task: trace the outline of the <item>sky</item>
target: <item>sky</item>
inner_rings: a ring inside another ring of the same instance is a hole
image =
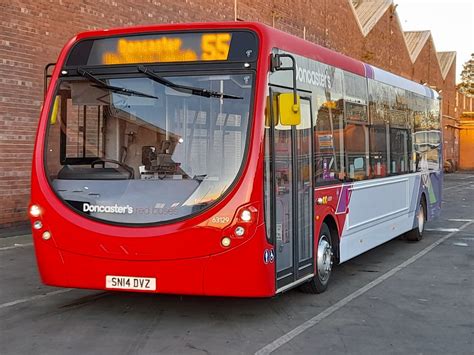
[[[393,0],[394,4],[398,4],[396,10],[398,14],[402,27],[404,31],[423,30],[431,30],[432,35],[435,45],[437,51],[457,51],[456,66],[456,82],[460,82],[460,74],[462,70],[462,66],[470,57],[474,50],[474,0]]]

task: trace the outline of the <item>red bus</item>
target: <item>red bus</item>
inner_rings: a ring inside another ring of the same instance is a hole
[[[333,264],[341,263],[404,233],[410,241],[421,239],[425,222],[439,215],[441,195],[441,134],[429,134],[430,142],[421,142],[426,135],[417,132],[440,132],[439,95],[428,88],[259,23],[222,23],[176,24],[83,32],[70,40],[61,52],[50,78],[37,134],[33,162],[30,213],[35,249],[41,278],[45,284],[63,287],[182,294],[254,297],[268,297],[297,286],[311,293],[323,292],[328,285]]]

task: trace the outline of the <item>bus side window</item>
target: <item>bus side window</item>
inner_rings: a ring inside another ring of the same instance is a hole
[[[363,180],[369,178],[370,174],[369,163],[369,139],[367,103],[368,102],[367,81],[365,77],[344,71],[344,104],[345,108],[344,113],[345,117],[344,141],[344,145],[346,156],[348,178],[351,180]]]
[[[344,110],[343,91],[343,71],[337,68],[325,65],[319,69],[327,74],[330,85],[323,87],[315,87],[314,98],[316,103],[313,107],[316,109],[315,116],[314,147],[315,152],[314,157],[314,175],[316,184],[320,184],[337,183],[345,180],[345,174],[346,170],[344,154],[344,125],[343,114]]]
[[[390,128],[390,151],[391,163],[390,170],[392,174],[403,174],[409,172],[409,165],[408,158],[409,160],[408,147],[409,147],[408,130],[404,129],[394,128]]]
[[[389,169],[389,148],[388,143],[389,139],[388,135],[389,127],[388,115],[386,113],[386,107],[389,106],[387,90],[381,83],[368,78],[369,100],[369,121],[370,125],[369,132],[370,168],[370,172],[369,174],[371,178],[378,178],[387,176]]]
[[[316,129],[314,133],[315,158],[314,166],[315,172],[314,174],[316,183],[328,183],[338,181],[344,179],[344,160],[342,142],[343,144],[343,130],[342,109],[337,107],[329,107],[323,104],[319,109],[317,113]]]
[[[368,129],[366,125],[347,123],[344,132],[344,138],[348,172],[348,178],[351,180],[363,180],[368,178],[368,172],[367,157],[369,156],[368,147]]]

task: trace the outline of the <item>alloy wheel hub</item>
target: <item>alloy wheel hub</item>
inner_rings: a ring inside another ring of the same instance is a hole
[[[332,263],[332,258],[333,254],[331,246],[326,236],[321,236],[318,246],[317,259],[318,276],[321,282],[325,283],[328,279],[332,268],[333,261]]]

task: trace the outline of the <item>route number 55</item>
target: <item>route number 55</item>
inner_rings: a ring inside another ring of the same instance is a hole
[[[228,33],[219,33],[215,34],[203,34],[201,43],[202,53],[202,60],[227,60],[229,49],[229,43],[232,36]]]

